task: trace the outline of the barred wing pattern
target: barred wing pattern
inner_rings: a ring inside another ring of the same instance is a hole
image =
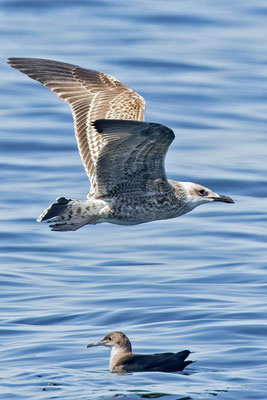
[[[99,197],[105,196],[114,197],[126,196],[133,197],[160,194],[172,191],[173,187],[168,182],[166,177],[164,163],[166,154],[169,146],[174,138],[174,134],[172,130],[160,124],[123,120],[98,120],[92,123],[103,139],[106,140],[106,144],[100,152],[96,165],[96,185],[95,196]]]
[[[82,160],[87,174],[91,182],[90,196],[94,196],[97,183],[96,178],[95,170],[99,154],[106,142],[104,136],[99,133],[91,122],[100,119],[123,119],[140,121],[144,121],[145,107],[145,102],[143,98],[134,91],[111,76],[96,71],[65,63],[51,60],[28,58],[10,58],[8,62],[13,67],[28,75],[30,77],[42,83],[70,105],[74,119],[75,133],[80,154]]]

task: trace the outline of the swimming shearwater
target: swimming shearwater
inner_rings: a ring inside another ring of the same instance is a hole
[[[74,200],[61,197],[40,215],[38,221],[46,221],[54,231],[74,231],[85,225],[106,222],[122,225],[134,225],[152,221],[177,217],[189,212],[199,205],[211,202],[235,203],[230,197],[217,194],[207,188],[195,183],[174,181],[166,178],[164,162],[168,147],[175,138],[172,130],[160,124],[144,122],[145,108],[145,101],[140,95],[111,76],[100,72],[61,62],[51,60],[28,58],[10,58],[8,62],[13,67],[42,83],[70,105],[74,120],[76,138],[81,158],[87,174],[91,182],[90,192],[87,200]]]
[[[136,354],[132,353],[132,348],[130,340],[124,333],[116,331],[117,332],[112,332],[106,335],[100,342],[88,344],[87,347],[104,346],[111,348],[111,353],[109,366],[110,372],[130,372],[153,371],[172,372],[181,371],[188,365],[192,363],[192,361],[184,361],[189,355],[191,351],[185,350],[180,352],[172,353],[140,354]]]

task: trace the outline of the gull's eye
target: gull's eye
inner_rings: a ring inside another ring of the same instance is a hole
[[[112,340],[111,337],[108,337],[108,340],[111,341]]]
[[[208,192],[206,190],[202,189],[200,189],[198,193],[200,196],[207,196],[208,194]]]

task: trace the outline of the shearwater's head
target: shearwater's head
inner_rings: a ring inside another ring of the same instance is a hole
[[[108,334],[99,342],[95,343],[88,344],[87,347],[102,346],[113,348],[113,347],[123,349],[124,351],[131,352],[131,345],[130,341],[126,335],[122,332],[116,331]]]
[[[234,203],[234,202],[230,197],[218,194],[205,187],[195,183],[189,182],[180,182],[178,183],[183,187],[186,198],[186,199],[190,204],[190,208],[193,209],[199,205],[211,202],[217,202]]]

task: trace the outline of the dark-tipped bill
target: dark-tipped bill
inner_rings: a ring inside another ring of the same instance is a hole
[[[100,346],[103,345],[102,341],[100,341],[100,342],[88,344],[87,347],[87,348],[96,346]]]
[[[232,203],[232,204],[234,203],[233,199],[230,198],[230,197],[222,195],[218,195],[218,197],[213,197],[213,200],[216,201],[228,203]]]

